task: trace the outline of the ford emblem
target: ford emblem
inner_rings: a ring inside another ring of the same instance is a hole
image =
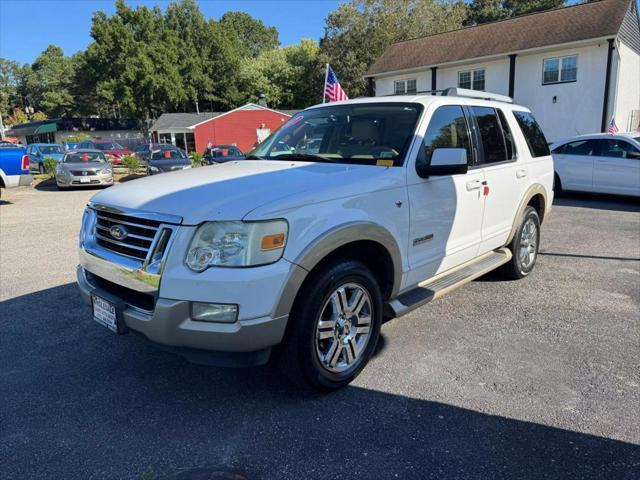
[[[113,225],[109,230],[109,232],[112,237],[117,240],[123,240],[127,238],[128,234],[127,228],[121,225]]]

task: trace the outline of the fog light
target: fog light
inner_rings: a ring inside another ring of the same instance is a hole
[[[194,320],[211,322],[232,323],[237,320],[238,307],[237,305],[223,304],[216,304],[196,302],[192,302],[191,307],[191,316]]]

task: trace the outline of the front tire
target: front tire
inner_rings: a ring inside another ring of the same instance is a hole
[[[299,386],[322,391],[331,391],[347,385],[361,372],[375,351],[382,321],[382,294],[374,276],[366,266],[357,261],[344,259],[327,266],[313,273],[299,293],[291,313],[285,337],[279,353],[280,367],[284,374]]]
[[[557,172],[554,175],[553,189],[555,196],[560,196],[562,193],[562,186],[560,178]]]
[[[540,235],[540,220],[537,212],[532,206],[527,206],[524,212],[522,221],[516,232],[512,241],[508,247],[513,254],[512,259],[501,268],[500,273],[505,277],[511,279],[520,279],[530,274],[535,266],[538,254]]]

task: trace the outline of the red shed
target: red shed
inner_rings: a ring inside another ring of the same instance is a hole
[[[235,145],[244,152],[248,151],[286,122],[296,111],[279,111],[251,103],[226,112],[180,113],[165,113],[161,115],[151,128],[153,141],[161,143],[171,143],[185,150],[189,153],[196,151],[200,153],[204,152],[209,142],[214,145]]]

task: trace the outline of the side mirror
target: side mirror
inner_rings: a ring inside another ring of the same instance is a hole
[[[420,177],[425,178],[432,176],[440,176],[462,174],[466,174],[468,170],[467,157],[467,153],[466,149],[458,148],[438,148],[433,151],[431,158],[431,163],[428,165],[418,165],[417,172]]]

